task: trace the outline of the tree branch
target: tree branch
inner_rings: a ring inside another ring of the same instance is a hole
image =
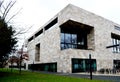
[[[3,14],[3,19],[5,19],[10,10],[14,5],[16,2],[15,0],[13,3],[11,0],[5,9],[4,13]]]
[[[0,9],[2,5],[4,1],[5,0],[1,1],[0,2]]]
[[[4,2],[4,0],[0,2],[0,13],[3,14],[2,10],[1,9]]]
[[[4,12],[2,18],[5,18],[6,12],[8,9],[10,5],[12,2],[11,0],[7,6],[6,8],[4,5],[2,7],[4,8]],[[7,13],[8,13],[9,12],[7,12]]]
[[[21,8],[18,12],[8,19],[7,23],[9,23],[11,19],[12,19],[23,9]]]
[[[26,29],[21,29],[13,36],[16,36],[27,33],[33,26],[34,25],[30,26],[28,29],[24,30]]]

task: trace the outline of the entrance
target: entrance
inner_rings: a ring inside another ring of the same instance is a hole
[[[79,72],[89,72],[90,70],[90,60],[88,59],[82,59],[72,58],[72,73]],[[96,59],[92,59],[92,71],[96,71],[97,69],[96,63]]]

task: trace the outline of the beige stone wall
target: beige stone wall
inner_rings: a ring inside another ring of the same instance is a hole
[[[116,59],[120,60],[120,52],[119,54],[115,53],[112,53],[112,49],[106,49],[106,46],[112,45],[111,33],[119,34],[120,36],[120,31],[114,29],[114,25],[120,26],[120,25],[119,25],[101,17],[89,12],[72,5],[68,5],[68,6],[56,15],[55,17],[58,17],[58,23],[53,26],[42,34],[36,38],[32,41],[28,43],[28,50],[30,57],[30,61],[32,60],[33,62],[35,55],[34,57],[35,51],[35,45],[39,43],[40,43],[40,61],[34,63],[44,63],[53,62],[57,62],[57,71],[60,72],[68,72],[70,73],[72,69],[71,68],[71,58],[88,58],[90,53],[93,56],[91,57],[97,60],[97,68],[98,70],[102,68],[112,68],[113,66],[113,60]],[[88,25],[93,27],[94,29],[91,30],[87,37],[88,39],[88,49],[91,49],[89,50],[72,49],[68,49],[62,50],[60,48],[60,25],[67,21],[68,20],[72,20]],[[46,23],[47,24],[50,22]]]
[[[95,50],[95,39],[94,35],[95,37],[94,32],[94,28],[92,28],[90,32],[87,36],[87,41],[88,39],[87,45],[88,43],[88,49],[91,50]]]

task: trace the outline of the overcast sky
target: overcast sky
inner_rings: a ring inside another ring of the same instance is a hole
[[[45,23],[51,18],[55,15],[66,6],[70,3],[86,10],[94,13],[110,20],[119,24],[120,24],[120,0],[17,0],[17,1],[13,9],[14,10],[16,11],[20,9],[21,7],[22,9],[19,14],[15,17],[13,21],[17,22],[15,23],[24,27],[26,27],[33,26],[29,33],[25,35],[25,38],[29,37],[32,34]]]

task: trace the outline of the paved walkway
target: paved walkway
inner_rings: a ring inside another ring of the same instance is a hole
[[[93,74],[92,78],[98,80],[107,80],[115,82],[120,82],[120,75],[118,74]],[[90,78],[90,74],[88,73],[59,73],[45,72],[41,72],[43,73],[52,74],[66,76],[74,77],[81,78]]]
[[[109,75],[105,74],[93,74],[92,78],[95,79],[103,80],[107,80],[111,81],[120,82],[120,76],[118,75],[111,75],[107,74]],[[82,74],[78,73],[80,74],[69,74],[68,76],[76,77],[83,78],[90,78],[90,74]]]

